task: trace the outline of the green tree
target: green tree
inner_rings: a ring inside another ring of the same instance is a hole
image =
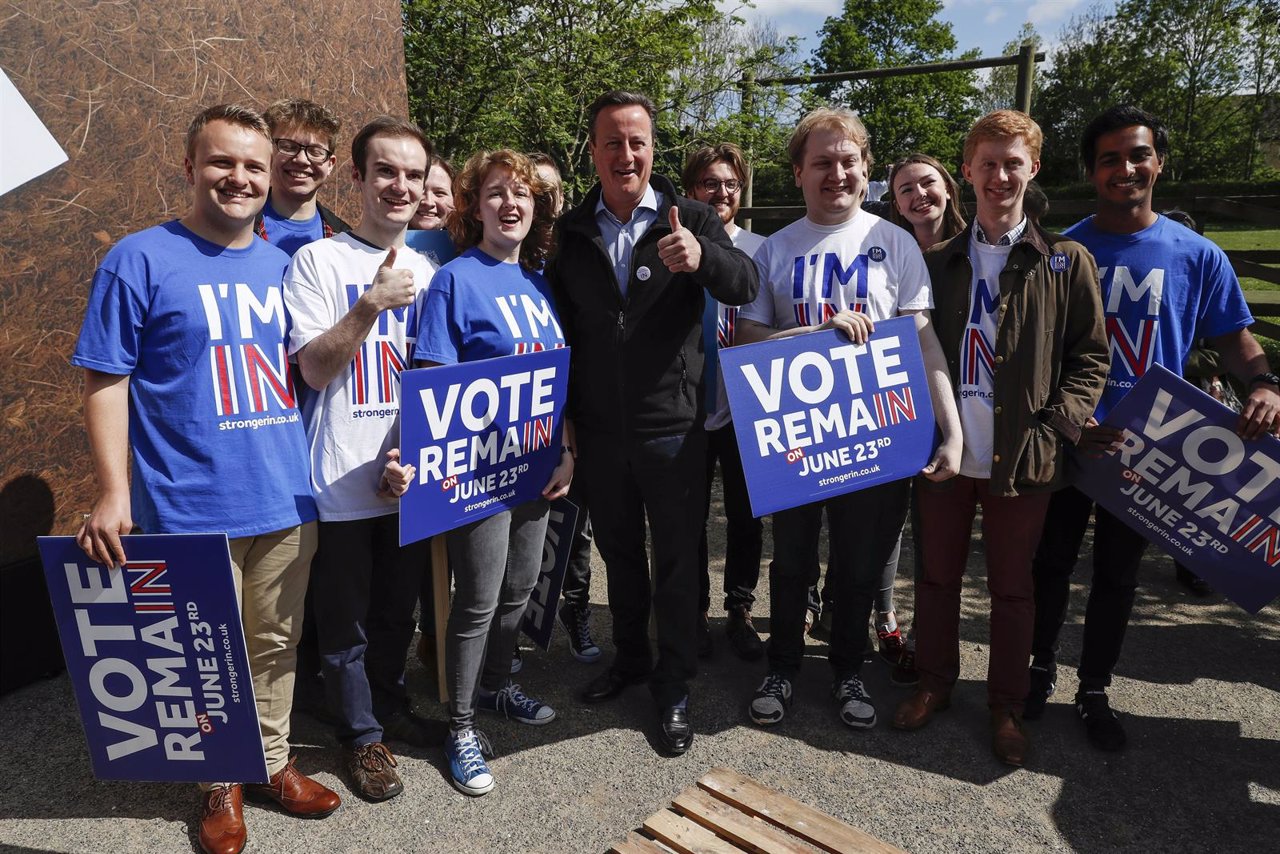
[[[680,168],[685,133],[680,124],[683,107],[694,100],[671,70],[687,66],[706,29],[725,17],[714,0],[672,0],[658,4],[642,0],[539,0],[521,3],[508,0],[404,0],[405,51],[411,113],[443,152],[457,160],[478,149],[506,146],[547,152],[564,167],[567,195],[574,200],[593,183],[587,132],[587,108],[599,94],[618,87],[647,93],[659,106],[657,169],[666,172]]]
[[[948,73],[824,84],[816,87],[817,94],[828,101],[850,107],[859,113],[872,136],[872,151],[882,164],[914,151],[924,151],[949,164],[958,163],[963,135],[975,117],[973,72]],[[841,16],[828,18],[821,31],[821,43],[814,53],[814,71],[821,73],[892,67],[978,56],[976,50],[955,57],[956,41],[950,25],[936,18],[943,6],[939,0],[845,0]]]
[[[983,115],[996,110],[1014,107],[1017,88],[1018,71],[1016,66],[1004,66],[987,70],[977,88],[974,104],[976,112]],[[1037,52],[1044,46],[1044,40],[1030,22],[1024,22],[1017,35],[1003,46],[1001,56],[1016,55],[1024,44],[1031,44]],[[1033,80],[1032,107],[1034,113],[1037,94],[1043,87],[1043,79],[1039,67]]]

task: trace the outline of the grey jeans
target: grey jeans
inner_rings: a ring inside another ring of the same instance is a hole
[[[540,574],[550,504],[538,499],[455,529],[446,535],[455,588],[446,634],[446,666],[450,687],[450,723],[454,732],[474,725],[476,697],[480,688],[495,692],[509,680],[512,654],[528,600]]]

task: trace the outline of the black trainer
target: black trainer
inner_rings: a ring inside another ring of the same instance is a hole
[[[1089,690],[1076,694],[1076,712],[1085,725],[1089,740],[1096,747],[1105,751],[1119,751],[1126,745],[1127,737],[1116,713],[1110,707],[1106,692],[1101,690]]]
[[[1048,699],[1054,694],[1056,686],[1056,664],[1043,665],[1032,664],[1029,670],[1030,686],[1025,702],[1023,718],[1027,720],[1037,720],[1042,717],[1046,707]]]
[[[566,601],[561,606],[558,613],[559,619],[566,631],[574,658],[580,662],[591,663],[599,660],[602,652],[591,636],[589,613],[587,608],[574,605]]]

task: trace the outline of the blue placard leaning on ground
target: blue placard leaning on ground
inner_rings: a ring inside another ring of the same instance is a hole
[[[1080,471],[1074,484],[1103,507],[1253,614],[1280,594],[1280,442],[1270,435],[1247,441],[1235,435],[1239,415],[1159,365],[1153,365],[1106,417],[1103,424],[1126,431],[1121,449],[1093,458],[1080,456]]]
[[[722,350],[720,360],[754,515],[763,515],[917,474],[929,462],[935,442],[935,423],[914,319],[907,317],[879,322],[866,345],[856,345],[834,329]]]
[[[569,366],[569,348],[562,348],[407,371],[402,374],[401,435],[401,461],[415,465],[418,475],[401,499],[400,521],[402,546],[539,498],[561,456],[563,416]]]
[[[72,537],[41,537],[38,542],[65,658],[79,707],[95,777],[102,780],[189,782],[212,780],[266,782],[268,778],[229,551],[225,534],[130,535],[121,538],[129,560],[122,568],[108,569],[88,558]]]

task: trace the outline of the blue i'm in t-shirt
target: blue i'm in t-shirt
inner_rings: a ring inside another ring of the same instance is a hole
[[[450,364],[565,347],[565,342],[547,281],[541,273],[529,271],[518,264],[500,262],[474,247],[443,266],[435,275],[428,290],[420,297],[415,360]]]
[[[146,533],[225,533],[232,538],[284,530],[317,518],[310,485],[306,439],[286,353],[287,323],[281,282],[289,257],[271,244],[255,238],[245,249],[231,249],[209,243],[175,221],[125,237],[109,251],[94,276],[88,309],[71,363],[108,374],[129,376],[129,434],[133,465],[131,496],[133,518]]]
[[[1197,338],[1213,338],[1248,327],[1253,321],[1238,280],[1224,252],[1212,242],[1162,215],[1152,226],[1130,235],[1099,231],[1092,216],[1071,227],[1064,234],[1085,246],[1096,257],[1112,365],[1095,416],[1100,422],[1154,363],[1181,376],[1187,358]]]

